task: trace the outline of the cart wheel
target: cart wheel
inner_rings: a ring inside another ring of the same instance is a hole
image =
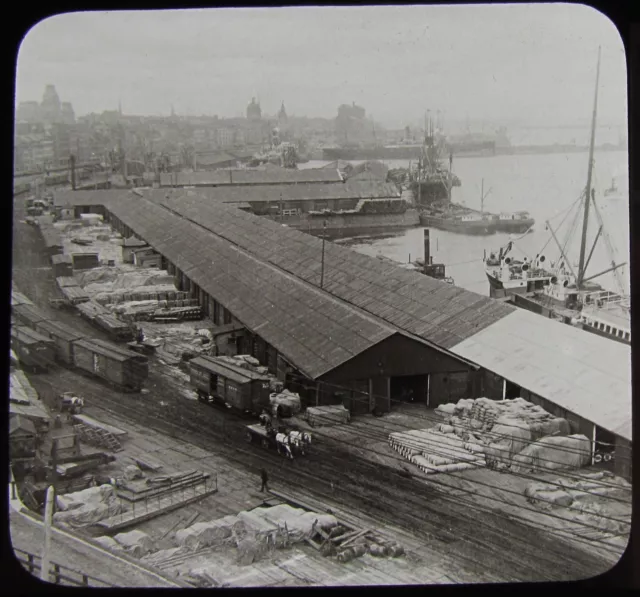
[[[609,462],[611,459],[611,454],[605,454],[604,456],[604,460],[605,462]]]
[[[247,432],[245,436],[247,443],[252,443],[253,439],[252,434],[249,432]]]
[[[269,447],[269,443],[267,439],[262,439],[262,443],[261,441],[262,446],[264,449],[268,449]]]

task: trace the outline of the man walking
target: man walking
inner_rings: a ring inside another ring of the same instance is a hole
[[[261,490],[259,491],[264,492],[266,488],[266,490],[269,491],[268,482],[268,476],[267,471],[263,468],[261,471],[261,477],[262,483]]]

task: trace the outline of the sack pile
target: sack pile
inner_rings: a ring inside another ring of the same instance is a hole
[[[152,539],[144,532],[137,530],[118,534],[113,537],[114,541],[128,554],[136,558],[140,558],[154,551],[154,544]]]
[[[72,527],[80,527],[89,525],[121,513],[124,509],[120,501],[117,497],[113,485],[105,484],[98,487],[86,489],[82,491],[64,495],[57,496],[56,501],[59,510],[53,516],[54,522],[66,524]]]

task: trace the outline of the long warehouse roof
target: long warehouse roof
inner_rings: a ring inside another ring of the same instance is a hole
[[[464,357],[534,393],[630,441],[632,437],[631,412],[631,352],[628,346],[549,319],[525,310],[517,310],[471,337],[451,349],[454,354]]]
[[[631,407],[630,348],[626,346],[471,292],[450,286],[415,272],[407,271],[368,256],[361,255],[339,245],[329,244],[325,249],[324,290],[351,303],[401,329],[438,345],[539,395],[627,439],[631,439]],[[190,218],[194,218],[217,234],[301,278],[317,284],[321,255],[321,240],[225,206],[212,206],[196,196],[165,199],[163,204]],[[602,400],[607,394],[612,400]]]
[[[394,334],[396,330],[361,314],[336,300],[331,300],[319,290],[265,263],[259,259],[217,237],[201,227],[173,214],[164,208],[148,201],[130,202],[120,200],[110,202],[109,209],[112,213],[160,252],[206,292],[217,298],[242,324],[262,337],[304,373],[315,379]]]
[[[514,307],[414,272],[408,271],[332,243],[327,243],[325,249],[324,281],[323,288],[326,292],[359,308],[402,330],[445,349],[451,347],[513,311]],[[224,205],[213,205],[197,195],[184,195],[161,199],[162,204],[210,230],[220,237],[307,282],[319,287],[322,256],[322,240],[279,224]]]
[[[372,316],[367,322],[387,326],[378,341],[399,330],[432,343],[476,364],[622,437],[631,440],[631,396],[630,347],[441,282],[328,242],[325,248],[325,267],[323,291],[317,290],[320,296],[334,295],[336,301],[319,300],[315,303],[345,309],[351,303],[354,325],[363,312]],[[294,282],[306,282],[305,292],[313,292],[311,285],[319,287],[322,249],[321,240],[266,219],[247,214],[229,206],[213,204],[204,197],[184,191],[162,198],[160,203],[186,220],[171,214],[157,205],[152,211],[158,216],[162,213],[168,232],[163,232],[148,220],[150,202],[112,193],[103,197],[103,203],[162,253],[169,237],[172,241],[170,259],[206,290],[207,284],[198,281],[194,274],[206,277],[206,272],[189,265],[187,256],[187,247],[195,245],[196,255],[206,246],[215,254],[236,253],[244,258],[243,272],[258,271],[270,285],[287,271],[287,283],[300,292]],[[251,318],[238,312],[240,296],[232,290],[233,282],[228,282],[227,305],[244,324],[263,335]],[[262,301],[261,291],[251,295],[252,307],[242,304],[249,312]],[[289,304],[274,296],[269,302],[273,308]],[[314,369],[317,376],[333,368],[326,363]],[[223,305],[220,287],[212,284]],[[309,355],[308,360],[312,369],[315,356]],[[289,355],[296,354],[297,347],[291,346]],[[288,351],[271,342],[286,356]],[[375,343],[372,338],[361,350]],[[178,221],[182,232],[177,234]],[[153,235],[159,242],[144,235]],[[299,336],[304,343],[305,333]]]

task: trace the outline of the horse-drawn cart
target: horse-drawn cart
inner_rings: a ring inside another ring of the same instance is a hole
[[[292,459],[296,456],[308,454],[311,443],[311,435],[303,432],[278,430],[270,425],[256,424],[246,426],[246,439],[248,443],[258,443],[265,449],[277,449],[278,453]]]

